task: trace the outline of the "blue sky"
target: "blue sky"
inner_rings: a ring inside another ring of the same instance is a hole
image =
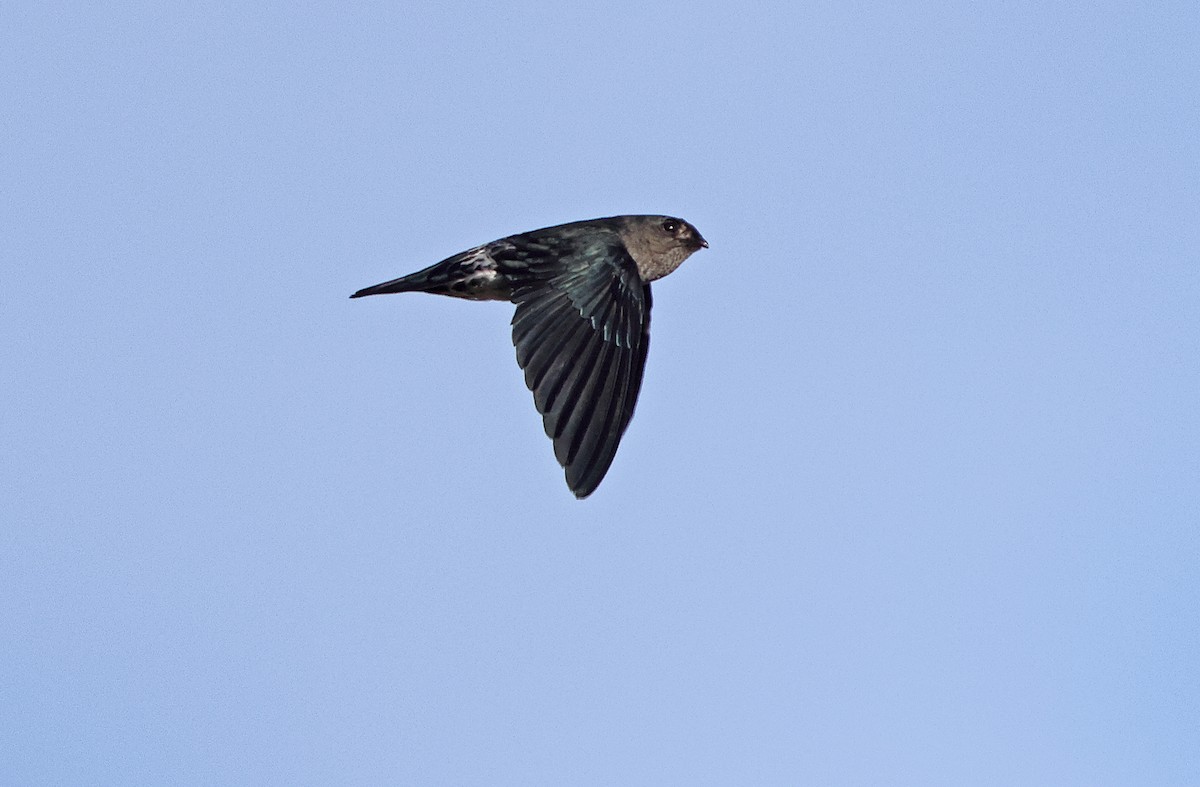
[[[15,783],[800,784],[1179,784],[1200,782],[1200,317],[1200,14],[1194,4],[1031,3],[483,5],[7,4],[1,12],[3,211],[0,593],[0,774]],[[684,216],[712,243],[656,287],[651,353],[638,410],[607,480],[583,503],[569,494],[513,357],[507,305],[411,295],[348,301],[349,293],[499,236],[570,220],[641,211]]]

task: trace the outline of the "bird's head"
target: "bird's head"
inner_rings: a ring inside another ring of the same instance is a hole
[[[702,236],[691,224],[684,220],[675,217],[659,217],[658,228],[665,237],[671,239],[677,244],[687,249],[689,254],[703,248],[708,248],[708,243]]]
[[[708,247],[708,243],[692,225],[683,219],[667,216],[627,216],[627,222],[623,235],[627,246],[637,265],[642,279],[647,282],[661,278],[672,272],[695,251]]]

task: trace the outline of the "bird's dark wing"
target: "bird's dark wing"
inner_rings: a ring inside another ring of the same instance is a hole
[[[597,487],[612,463],[621,438],[634,412],[648,351],[651,298],[649,285],[642,282],[633,259],[618,239],[605,237],[576,247],[571,254],[558,258],[558,270],[551,276],[515,290],[511,299],[518,305],[512,323],[517,359],[543,419],[546,433],[553,440],[556,457],[565,470],[567,484],[578,498],[586,497]]]

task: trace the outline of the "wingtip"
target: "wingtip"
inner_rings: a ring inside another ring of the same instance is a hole
[[[573,483],[569,477],[567,483],[568,487],[577,500],[583,500],[587,498],[595,492],[604,476],[603,472],[598,479],[587,477],[576,479]]]

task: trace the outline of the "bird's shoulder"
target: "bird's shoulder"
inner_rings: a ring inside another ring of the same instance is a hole
[[[487,252],[500,268],[513,267],[531,273],[540,273],[548,279],[568,272],[587,269],[610,275],[618,275],[636,271],[636,266],[625,245],[618,222],[613,219],[599,219],[554,226],[509,236],[486,245]]]

